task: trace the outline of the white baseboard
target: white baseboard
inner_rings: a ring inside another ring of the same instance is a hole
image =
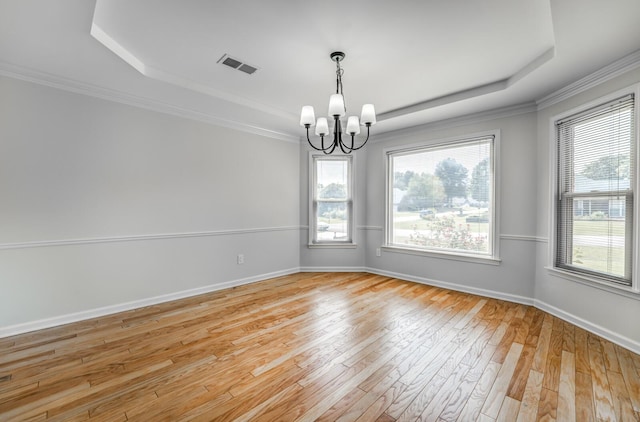
[[[300,267],[300,272],[370,272],[364,267],[326,267],[323,266],[319,267]]]
[[[272,278],[283,276],[300,272],[300,268],[290,268],[292,269],[283,270],[215,284],[205,286],[196,288],[123,303],[44,319],[4,327],[0,327],[0,338],[21,334],[29,332],[62,325],[121,312],[149,306],[224,289],[261,281]]]
[[[593,323],[539,300],[522,296],[509,294],[496,291],[477,288],[404,274],[380,270],[373,268],[366,268],[366,271],[375,274],[382,275],[449,289],[512,302],[533,306],[588,331],[608,340],[635,353],[640,354],[640,342],[636,341]]]
[[[374,268],[366,268],[366,271],[374,274],[381,275],[424,284],[477,295],[492,298],[528,305],[533,305],[534,301],[532,298],[485,289],[468,286],[452,283],[406,274],[387,271]]]
[[[640,354],[640,342],[634,340],[626,337],[583,319],[540,300],[534,300],[534,306],[559,318],[569,322],[585,330],[595,334],[631,351],[637,354]]]
[[[512,302],[533,306],[588,331],[608,340],[635,353],[640,354],[640,342],[636,341],[593,323],[539,300],[522,296],[456,284],[405,274],[380,270],[373,268],[366,268],[366,271],[375,274],[382,275],[449,289]]]

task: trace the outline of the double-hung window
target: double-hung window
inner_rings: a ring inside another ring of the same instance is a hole
[[[353,202],[352,195],[353,187],[352,164],[352,156],[329,155],[312,155],[311,165],[312,169],[311,180],[310,231],[310,245],[353,245]]]
[[[452,256],[497,260],[496,188],[498,131],[490,133],[442,141],[435,144],[421,145],[387,151],[387,209],[386,246],[399,251],[406,250],[428,254],[434,253]]]
[[[636,158],[635,97],[631,93],[555,121],[557,152],[557,193],[555,199],[555,267],[583,277],[625,286],[632,286],[634,266],[634,240],[636,230],[634,226],[634,204],[636,169]]]

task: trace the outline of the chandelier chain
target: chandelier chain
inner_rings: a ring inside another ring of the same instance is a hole
[[[336,94],[340,94],[343,96],[344,108],[346,113],[346,109],[347,110],[342,81],[342,77],[344,73],[344,68],[343,70],[340,66],[340,60],[336,60]]]

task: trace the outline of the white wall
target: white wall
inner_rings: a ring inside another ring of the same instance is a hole
[[[293,271],[299,268],[300,145],[268,138],[2,77],[0,81],[0,290],[5,303],[0,309],[0,333],[23,330],[82,317],[144,303],[157,296],[192,293]],[[245,265],[236,265],[236,254],[245,254]]]
[[[604,336],[612,339],[636,351],[640,351],[640,297],[615,293],[591,286],[582,284],[556,276],[545,268],[551,265],[549,257],[549,242],[538,243],[536,269],[536,289],[535,296],[539,306],[567,319],[574,321]],[[550,175],[554,168],[550,161],[550,122],[554,116],[583,105],[636,83],[640,82],[640,69],[636,69],[600,85],[539,111],[537,118],[537,159],[538,165],[537,236],[547,239],[551,236],[549,225],[550,209]]]

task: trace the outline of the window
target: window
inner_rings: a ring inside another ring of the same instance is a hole
[[[628,286],[632,286],[634,229],[633,220],[636,144],[634,122],[634,95],[627,95],[555,121],[557,148],[557,174],[558,190],[555,200],[556,220],[555,267],[592,279]]]
[[[320,156],[312,155],[312,170],[310,226],[310,244],[341,245],[353,243],[352,228],[353,203],[352,198],[352,156]]]
[[[388,247],[484,258],[497,258],[496,225],[496,197],[495,193],[497,132],[481,136],[443,142],[436,145],[420,146],[387,152],[387,164],[388,174],[387,191],[388,205],[386,234]]]

